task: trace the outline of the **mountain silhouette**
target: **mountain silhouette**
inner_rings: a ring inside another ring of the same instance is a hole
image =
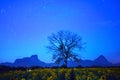
[[[39,60],[37,55],[33,55],[30,57],[26,57],[22,59],[16,59],[14,63],[13,64],[15,67],[20,66],[28,67],[35,66],[40,66],[45,67],[46,65],[47,64]]]
[[[38,66],[45,67],[46,65],[46,63],[39,60],[37,55],[33,55],[30,57],[25,57],[21,59],[16,59],[14,63],[7,63],[9,62],[5,63],[0,64],[3,65],[13,67],[27,67]]]
[[[113,64],[108,61],[103,55],[100,55],[99,57],[92,61],[93,60],[84,60],[80,59],[79,62],[80,63],[77,63],[73,61],[69,61],[68,64],[69,67],[75,67],[80,65],[84,67],[98,66],[105,67],[109,66],[113,66]]]
[[[101,61],[108,62],[106,58],[102,55],[99,56],[99,57],[94,60],[94,61],[99,62],[103,62]]]
[[[30,57],[25,57],[21,59],[16,59],[14,63],[7,63],[9,62],[5,63],[1,63],[0,65],[3,65],[13,67],[28,67],[37,66],[44,67],[48,67],[59,66],[57,64],[53,63],[46,63],[42,61],[39,60],[37,55],[33,55]],[[120,64],[113,64],[108,61],[103,55],[100,55],[99,57],[94,60],[83,60],[81,58],[78,62],[72,61],[68,61],[68,67],[76,67],[80,65],[80,66],[85,67],[99,66],[103,67],[116,66],[120,66]]]
[[[94,60],[94,65],[97,66],[111,66],[113,64],[111,63],[102,55],[99,56],[99,57]]]

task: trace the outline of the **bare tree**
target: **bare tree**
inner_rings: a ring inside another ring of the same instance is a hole
[[[55,34],[53,32],[52,35],[48,37],[49,43],[50,43],[48,47],[49,50],[53,52],[53,61],[54,59],[56,63],[59,64],[61,62],[63,62],[64,67],[67,67],[68,60],[70,59],[71,60],[76,60],[74,61],[78,60],[78,54],[77,56],[78,51],[82,49],[82,45],[81,40],[82,40],[80,36],[74,33],[67,31],[60,31]]]

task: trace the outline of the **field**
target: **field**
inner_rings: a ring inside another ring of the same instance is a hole
[[[17,70],[6,72],[0,73],[0,80],[120,80],[120,68],[69,68],[71,69],[63,68],[53,69],[47,68],[43,68],[45,69],[32,69],[34,70],[29,69],[22,71],[24,70]]]

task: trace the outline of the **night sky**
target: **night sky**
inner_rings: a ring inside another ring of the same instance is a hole
[[[47,37],[52,33],[56,33],[60,30],[67,30],[76,33],[81,36],[83,40],[86,44],[84,45],[84,49],[80,52],[78,53],[80,54],[82,59],[88,59],[93,60],[102,54],[103,55],[110,61],[114,63],[120,62],[120,0],[0,0],[0,63],[5,62],[14,62],[15,59],[24,57],[28,57],[32,55],[37,54],[40,60],[46,62],[52,62],[52,56],[45,47],[49,44],[48,43]]]

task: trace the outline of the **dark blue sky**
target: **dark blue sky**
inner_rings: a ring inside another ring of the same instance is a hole
[[[7,62],[5,61],[13,62],[15,59],[33,55],[33,54],[37,54],[38,55],[40,60],[47,62],[51,62],[51,55],[46,49],[47,44],[48,46],[47,36],[48,36],[52,33],[56,32],[60,30],[68,30],[74,32],[78,34],[83,38],[83,42],[86,42],[85,49],[80,52],[82,59],[90,59],[92,60],[102,54],[110,61],[114,63],[119,62],[120,62],[120,1],[118,0],[0,0],[0,62]]]

